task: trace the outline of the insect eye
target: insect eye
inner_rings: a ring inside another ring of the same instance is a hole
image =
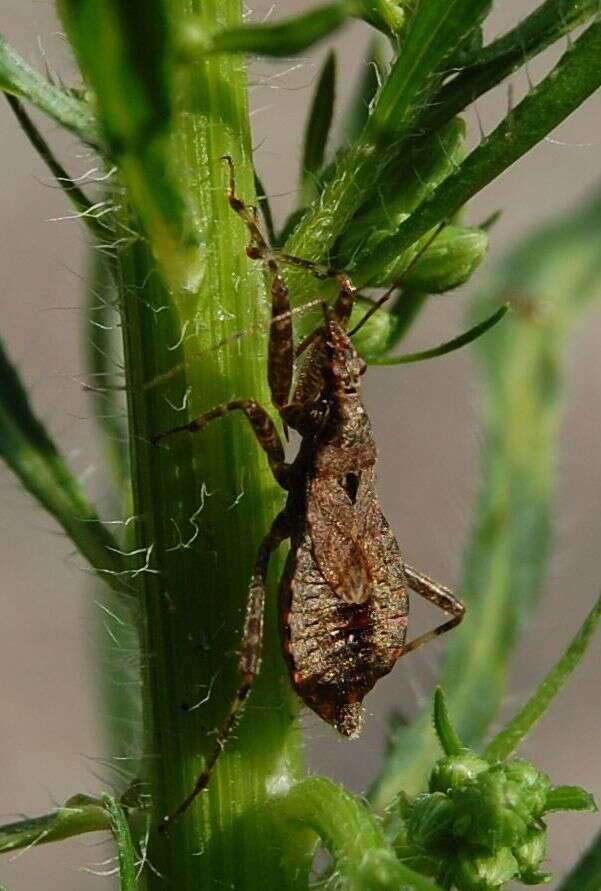
[[[358,373],[359,375],[363,375],[367,370],[368,365],[366,361],[360,358],[359,361],[358,369]]]

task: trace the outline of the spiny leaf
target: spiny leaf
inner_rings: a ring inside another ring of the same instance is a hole
[[[301,167],[300,199],[302,204],[306,204],[317,195],[316,180],[322,168],[334,111],[336,84],[336,56],[332,50],[327,56],[321,71],[306,125],[303,155]]]
[[[599,0],[547,0],[514,28],[484,48],[467,61],[467,67],[442,88],[435,105],[425,113],[422,125],[427,129],[436,129],[447,120],[466,108],[473,101],[499,83],[542,51],[599,12],[601,5]]]
[[[0,35],[0,89],[12,95],[28,101],[54,121],[89,144],[98,145],[99,135],[94,117],[84,103],[68,93],[51,84],[25,62],[7,42]]]
[[[449,220],[464,204],[539,142],[587,99],[601,84],[601,67],[598,63],[601,53],[601,23],[595,23],[589,27],[565,53],[556,67],[501,123],[466,159],[456,172],[447,178],[428,200],[422,204],[406,222],[402,223],[397,233],[379,246],[372,259],[373,263],[385,265],[393,262],[396,257],[443,220]]]

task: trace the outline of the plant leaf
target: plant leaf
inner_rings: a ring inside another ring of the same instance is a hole
[[[372,258],[373,264],[386,265],[393,263],[401,253],[441,222],[450,219],[464,204],[545,137],[601,85],[601,67],[597,64],[601,53],[601,23],[595,23],[588,28],[565,53],[555,68],[499,125],[438,188],[399,228],[396,234],[379,245]]]
[[[110,819],[101,800],[83,795],[76,795],[54,812],[46,815],[0,826],[0,854],[61,840],[90,832],[101,831],[110,828]]]
[[[601,225],[601,191],[594,198],[522,241],[502,262],[494,280],[474,304],[472,316],[499,302],[510,298],[515,311],[479,344],[477,352],[483,372],[484,423],[481,468],[482,482],[474,529],[465,554],[463,580],[459,588],[468,603],[468,618],[451,637],[440,674],[458,733],[467,746],[479,742],[499,706],[505,689],[506,667],[517,638],[537,600],[551,543],[556,442],[560,409],[562,358],[566,336],[601,284],[601,258],[598,248],[598,232]],[[422,712],[411,727],[397,732],[385,767],[371,794],[378,808],[384,808],[400,790],[419,791],[439,751],[427,709]],[[519,415],[520,425],[511,423]]]
[[[78,482],[70,472],[45,428],[32,411],[27,394],[16,371],[0,344],[0,455],[19,478],[25,487],[49,513],[53,515],[91,566],[116,590],[131,592],[124,582],[129,566],[120,556],[116,542],[87,500]]]
[[[551,670],[535,692],[515,716],[494,738],[485,749],[484,756],[491,761],[504,760],[514,751],[546,711],[566,683],[586,652],[601,619],[601,594],[580,629],[557,663]]]
[[[172,144],[169,137],[172,112],[170,79],[168,74],[167,61],[171,48],[170,33],[162,0],[130,0],[125,5],[117,0],[60,0],[58,5],[67,33],[85,77],[95,92],[99,119],[108,156],[118,167],[127,187],[128,194],[148,234],[154,254],[166,282],[178,294],[194,288],[202,279],[205,258],[201,236],[196,220],[190,212],[179,179],[175,176]]]
[[[352,145],[358,138],[368,119],[371,105],[377,93],[381,80],[381,74],[384,70],[385,62],[381,39],[375,38],[369,45],[365,59],[362,63],[364,68],[347,107],[342,128],[342,143]]]
[[[426,130],[436,129],[486,92],[491,89],[550,45],[596,14],[600,8],[600,0],[547,0],[514,28],[478,52],[455,78],[442,88],[435,104],[425,114],[422,124]]]
[[[442,356],[459,349],[478,339],[501,320],[510,308],[506,305],[500,308],[490,316],[457,337],[433,348],[426,350],[403,355],[397,357],[369,358],[369,365],[384,366],[407,364],[422,361]]]
[[[99,142],[99,136],[94,118],[84,103],[75,97],[51,84],[23,60],[0,34],[0,90],[17,97],[28,101],[54,121],[77,136],[85,142],[97,146]]]
[[[81,189],[74,183],[53,153],[50,147],[25,110],[21,102],[14,96],[6,93],[6,98],[22,129],[33,147],[47,166],[70,202],[78,215],[96,238],[105,240],[110,232],[109,228],[95,215],[93,206]]]
[[[555,786],[548,792],[545,808],[545,813],[553,811],[598,811],[592,794],[580,787],[576,786]]]
[[[443,691],[441,687],[437,687],[435,691],[434,700],[434,727],[439,741],[445,755],[449,756],[461,754],[465,749],[451,722],[445,700]]]
[[[295,255],[319,258],[326,255],[371,192],[376,195],[379,187],[386,188],[392,162],[407,153],[403,140],[412,133],[416,119],[437,88],[439,76],[445,61],[484,17],[490,7],[490,0],[431,0],[418,6],[403,41],[403,47],[379,93],[361,138],[335,165],[320,197],[308,210],[286,244],[286,252]],[[289,276],[299,299],[308,293],[309,285],[297,281],[298,277]]]
[[[315,198],[318,192],[316,181],[323,165],[327,142],[333,118],[336,86],[336,57],[334,51],[329,51],[321,71],[309,114],[305,132],[303,156],[301,168],[300,197],[301,204],[306,204]]]
[[[185,63],[194,62],[213,53],[246,53],[274,57],[287,57],[304,51],[332,34],[348,21],[351,16],[362,13],[363,3],[352,0],[340,0],[322,6],[303,14],[274,23],[247,24],[208,33],[198,25],[191,24],[181,35],[177,51],[179,60]]]

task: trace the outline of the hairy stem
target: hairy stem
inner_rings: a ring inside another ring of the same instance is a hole
[[[186,113],[174,118],[172,149],[180,180],[189,183],[188,205],[206,236],[206,271],[199,289],[166,293],[143,241],[137,241],[120,255],[120,271],[132,448],[131,456],[138,546],[150,554],[148,572],[141,575],[143,684],[145,701],[146,761],[154,811],[154,826],[183,800],[194,784],[237,687],[236,659],[247,587],[256,550],[282,500],[243,418],[225,418],[197,437],[185,433],[154,449],[150,437],[236,394],[267,402],[264,343],[252,338],[211,351],[210,347],[234,332],[259,327],[266,317],[261,271],[245,259],[246,229],[227,204],[222,156],[229,153],[236,161],[239,191],[250,202],[254,198],[244,67],[240,58],[222,54],[194,66],[193,76],[182,84],[181,102]],[[299,777],[300,761],[296,709],[279,651],[274,592],[270,593],[266,621],[266,644],[262,671],[234,738],[222,753],[208,790],[171,829],[167,837],[151,836],[149,856],[154,867],[179,891],[211,886],[246,890],[306,888],[305,856],[282,863],[282,854],[261,804],[272,790],[286,788]],[[202,4],[172,0],[167,9],[173,25],[181,26],[192,12],[209,29],[240,24],[240,0],[211,0]],[[181,372],[154,386],[152,381],[180,364]],[[165,888],[163,877],[148,875],[149,888]]]

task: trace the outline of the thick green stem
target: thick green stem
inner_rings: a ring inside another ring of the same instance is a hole
[[[335,886],[348,891],[423,891],[440,891],[438,886],[398,860],[393,849],[367,808],[343,788],[323,777],[311,777],[294,787],[284,796],[274,802],[274,811],[280,825],[300,826],[311,830],[319,836],[332,857],[334,871],[340,882]]]
[[[222,156],[228,152],[236,162],[240,195],[253,201],[253,180],[244,65],[239,57],[220,55],[196,65],[180,96],[185,113],[175,120],[173,143],[180,180],[187,182],[190,206],[206,237],[206,274],[197,292],[166,293],[142,240],[122,252],[120,263],[132,448],[132,468],[138,547],[151,549],[148,572],[140,575],[143,620],[142,648],[147,778],[151,787],[155,824],[182,801],[200,771],[239,682],[236,667],[247,588],[258,544],[283,501],[243,417],[230,417],[212,424],[202,435],[181,434],[155,449],[150,444],[151,436],[234,396],[251,396],[267,404],[264,341],[250,337],[211,352],[210,347],[236,331],[256,328],[266,320],[261,270],[245,258],[246,229],[227,204]],[[261,674],[236,732],[222,754],[208,790],[164,838],[152,835],[149,856],[160,877],[148,874],[148,887],[189,891],[201,888],[286,889],[306,887],[306,857],[284,859],[262,805],[270,792],[287,788],[301,773],[295,701],[290,690],[278,644],[274,590],[268,594],[264,659]],[[171,24],[181,26],[192,14],[208,28],[236,26],[241,21],[239,0],[171,0],[167,8]],[[182,371],[154,386],[153,379],[182,363]]]

